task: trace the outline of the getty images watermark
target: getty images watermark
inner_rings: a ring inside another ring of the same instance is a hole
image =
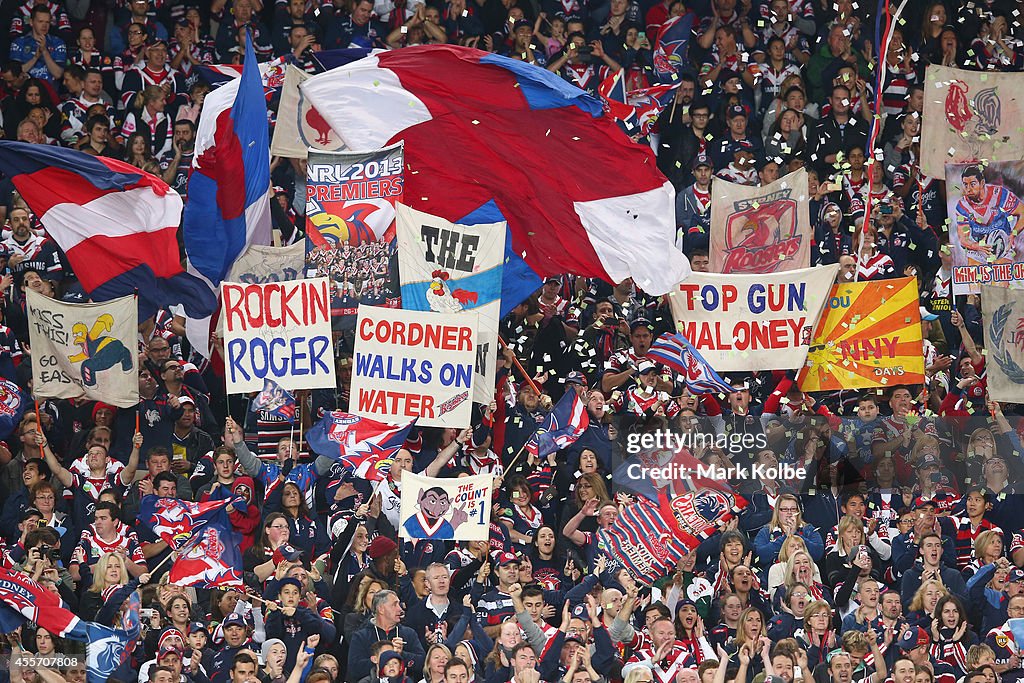
[[[807,475],[806,469],[789,463],[780,463],[773,454],[755,458],[752,463],[733,464],[728,456],[744,453],[756,454],[768,448],[767,437],[763,434],[720,433],[712,434],[701,432],[677,433],[666,429],[640,434],[629,434],[626,438],[626,452],[633,457],[626,461],[624,472],[629,480],[668,481],[700,478],[727,481],[773,480],[778,481],[804,481]],[[713,456],[697,459],[710,452]]]

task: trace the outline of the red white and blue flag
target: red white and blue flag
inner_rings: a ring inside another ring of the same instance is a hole
[[[242,558],[238,548],[239,539],[230,522],[226,508],[229,503],[241,509],[246,505],[239,497],[209,502],[199,503],[147,495],[141,501],[137,520],[152,530],[154,534],[179,553],[169,572],[169,581],[176,585],[225,586],[242,584]]]
[[[286,72],[286,65],[295,60],[290,53],[259,65],[260,77],[268,97],[274,93],[280,91],[283,86]],[[241,77],[245,65],[225,64],[212,64],[210,65],[199,65],[200,73],[204,80],[213,86],[220,86]]]
[[[525,445],[525,450],[535,456],[541,458],[574,444],[589,426],[589,415],[583,402],[575,390],[565,391],[565,393]]]
[[[106,683],[115,671],[127,662],[137,643],[141,630],[139,615],[140,600],[136,591],[127,598],[128,608],[120,617],[119,629],[82,620],[72,613],[56,593],[48,590],[23,573],[1,570],[0,575],[0,632],[9,633],[27,622],[33,622],[57,637],[86,642],[87,683]]]
[[[306,80],[300,88],[351,150],[370,151],[404,140],[406,153],[405,195],[415,208],[454,222],[492,199],[510,226],[512,251],[540,276],[571,272],[616,283],[632,276],[638,287],[651,294],[665,294],[691,273],[687,259],[675,248],[674,189],[657,169],[652,149],[633,143],[603,111],[601,101],[545,69],[490,53],[452,45],[430,45],[374,54]]]
[[[210,315],[217,302],[205,283],[181,269],[177,237],[182,208],[182,198],[159,178],[119,160],[96,156],[58,147],[17,142],[0,142],[0,167],[42,223],[49,237],[64,251],[77,278],[93,300],[104,301],[138,292],[140,319],[153,316],[159,309],[181,303],[190,316]]]
[[[372,481],[382,481],[387,478],[395,455],[404,445],[416,420],[404,425],[393,425],[339,411],[329,412],[306,433],[306,442],[315,453],[337,460],[343,465],[352,469],[357,477]]]
[[[271,240],[269,136],[266,105],[259,69],[250,39],[246,41],[246,54],[242,75],[206,96],[196,135],[195,152],[183,222],[182,233],[190,271],[207,281],[212,293],[225,278],[232,265],[250,244],[267,245]],[[194,348],[208,356],[210,319],[190,315],[186,325],[188,337]]]
[[[644,137],[649,134],[663,111],[672,102],[678,83],[657,85],[627,92],[626,85],[625,71],[621,69],[605,79],[598,87],[598,92],[604,102],[608,114],[614,118],[627,135]]]
[[[715,393],[729,394],[734,392],[733,387],[727,384],[682,334],[663,333],[650,348],[647,357],[668,367],[681,375],[684,379],[690,392],[694,394]]]
[[[654,73],[657,80],[662,83],[673,83],[677,82],[687,64],[687,55],[689,42],[692,36],[693,25],[696,15],[690,12],[680,16],[671,18],[662,25],[655,41],[652,59]]]
[[[674,530],[663,516],[657,504],[641,496],[635,501],[622,507],[613,526],[597,532],[598,552],[608,557],[611,567],[621,567],[627,569],[634,578],[648,585],[652,584],[660,577],[670,572],[679,562],[688,550],[676,541]]]
[[[265,378],[264,387],[253,399],[250,408],[251,412],[264,411],[290,422],[295,421],[296,409],[295,397],[287,390],[270,378]]]

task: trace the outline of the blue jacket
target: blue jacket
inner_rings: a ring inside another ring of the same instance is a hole
[[[765,525],[758,533],[754,541],[754,547],[758,562],[764,568],[770,567],[776,560],[787,535],[779,529],[771,530]],[[812,558],[816,562],[820,561],[824,554],[824,542],[817,530],[810,524],[806,524],[795,533],[803,539]]]

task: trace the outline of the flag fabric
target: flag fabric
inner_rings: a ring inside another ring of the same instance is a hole
[[[731,385],[725,382],[711,366],[682,334],[663,333],[650,348],[647,357],[668,367],[683,377],[690,392],[695,394],[714,393],[730,394],[734,391]]]
[[[679,78],[687,64],[687,57],[688,45],[691,38],[695,14],[689,12],[681,16],[675,17],[663,23],[655,41],[652,58],[654,72],[658,81],[664,83],[675,83]]]
[[[0,378],[0,439],[7,439],[20,422],[25,410],[26,406],[31,399],[14,381]]]
[[[671,104],[679,84],[661,84],[650,87],[626,92],[625,70],[620,69],[606,78],[598,87],[598,92],[604,103],[606,112],[613,117],[627,135],[634,136],[644,136],[648,135],[665,107]]]
[[[0,631],[8,633],[28,622],[33,622],[58,637],[86,642],[87,683],[106,683],[113,673],[126,662],[136,646],[141,630],[138,593],[134,591],[128,599],[129,608],[121,618],[120,629],[82,620],[70,611],[58,595],[46,589],[25,574],[4,569],[0,575]]]
[[[406,141],[405,197],[413,198],[412,207],[454,222],[492,198],[508,222],[515,254],[540,276],[571,272],[617,283],[631,276],[639,287],[651,294],[664,294],[690,273],[688,260],[675,247],[674,188],[657,169],[652,150],[631,142],[604,113],[600,100],[542,68],[497,55],[452,45],[418,46],[375,54],[307,80],[300,88],[352,150],[373,150],[400,141]]]
[[[288,158],[307,158],[309,148],[321,151],[342,151],[346,149],[345,143],[326,121],[320,113],[301,92],[300,85],[312,76],[306,72],[290,64],[286,68],[285,80],[281,93],[271,146],[271,154]]]
[[[34,356],[41,361],[32,364],[33,389],[37,397],[95,400],[124,408],[134,408],[139,402],[137,340],[138,334],[138,313],[134,295],[101,303],[69,304],[26,289],[26,315],[29,325],[29,339]],[[55,334],[46,321],[64,320],[64,329],[71,334]]]
[[[264,387],[251,402],[250,412],[256,412],[265,411],[288,422],[294,422],[296,413],[296,400],[292,394],[273,380],[269,378],[264,378]]]
[[[395,454],[402,448],[416,420],[403,425],[393,425],[339,411],[328,412],[305,435],[309,446],[315,453],[337,460],[343,465],[353,469],[357,477],[373,481],[382,481],[387,477]]]
[[[0,609],[4,610],[0,623],[6,633],[12,630],[24,620],[32,621],[57,637],[67,637],[78,626],[80,619],[72,613],[59,595],[48,590],[25,574],[3,568],[0,572]]]
[[[290,53],[263,63],[259,64],[260,77],[268,97],[281,89],[284,83],[286,67],[294,61],[293,55]],[[202,78],[212,86],[218,87],[241,77],[244,69],[244,65],[226,64],[199,65],[199,72]]]
[[[93,300],[102,301],[138,293],[140,318],[150,317],[162,308],[181,303],[189,315],[209,315],[215,308],[215,297],[200,280],[181,269],[177,236],[182,210],[182,198],[159,178],[121,161],[52,146],[0,141],[0,167],[42,223],[48,236],[64,251],[77,278]]]
[[[991,285],[982,285],[982,321],[987,350],[986,370],[987,386],[990,398],[995,401],[1018,403],[1024,402],[1024,299],[1020,290]]]
[[[598,548],[617,566],[625,567],[640,581],[651,583],[674,568],[683,554],[693,550],[738,514],[748,504],[747,500],[736,494],[728,484],[705,473],[703,464],[686,449],[648,450],[629,458],[614,471],[613,478],[637,495],[634,500],[622,507],[616,522],[608,529],[597,532]],[[653,470],[668,471],[671,476],[662,480],[642,473]]]
[[[565,393],[525,445],[525,450],[538,458],[543,458],[576,442],[589,425],[589,415],[583,402],[576,391],[572,390]]]
[[[196,136],[195,155],[189,182],[189,200],[185,209],[182,232],[190,272],[206,280],[212,296],[237,259],[250,244],[269,244],[271,237],[271,200],[269,140],[266,103],[251,40],[247,40],[243,75],[206,96]],[[189,315],[186,330],[193,347],[205,355],[209,353],[210,317]]]
[[[380,52],[384,50],[374,50],[356,47],[358,48],[344,48],[329,50],[323,50],[313,53],[313,58],[319,65],[322,71],[326,71],[343,66],[363,58],[373,53]]]
[[[137,520],[149,528],[172,549],[180,553],[169,571],[169,581],[175,585],[212,587],[212,586],[242,585],[242,559],[239,549],[239,538],[232,528],[226,508],[229,503],[239,508],[245,504],[238,498],[199,503],[149,495],[142,498]]]

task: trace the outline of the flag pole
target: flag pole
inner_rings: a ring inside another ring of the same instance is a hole
[[[500,344],[511,353],[513,361],[515,365],[523,375],[526,381],[538,395],[543,394],[537,386],[530,375],[526,372],[515,353],[503,338],[499,334],[498,339]]]
[[[41,422],[40,417],[39,402],[37,397],[33,396],[34,400],[35,413],[36,417],[37,425],[37,431],[39,434],[43,434],[43,426]],[[39,457],[44,460],[45,460],[43,445],[39,444]]]
[[[148,571],[151,575],[156,573],[167,561],[175,558],[178,552],[173,550],[162,560],[152,569]]]

